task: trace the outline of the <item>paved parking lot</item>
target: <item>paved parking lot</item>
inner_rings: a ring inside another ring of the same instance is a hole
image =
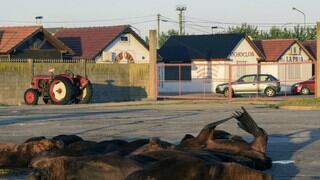
[[[46,106],[44,105],[32,107],[27,106],[13,107],[0,107],[0,142],[22,142],[29,137],[38,136],[45,136],[49,137],[61,134],[76,134],[88,140],[102,141],[108,139],[118,138],[130,140],[138,138],[153,137],[159,137],[165,140],[174,142],[178,142],[186,133],[197,134],[202,127],[208,123],[214,121],[227,117],[235,110],[241,106],[240,104],[202,103],[191,102],[187,103],[175,103],[147,104],[141,103],[137,105],[133,103],[105,104],[81,105],[59,106]],[[272,157],[275,162],[273,167],[269,172],[276,179],[320,179],[320,158],[319,154],[320,144],[320,111],[301,111],[293,110],[271,109],[261,105],[246,105],[248,110],[260,126],[267,130],[270,136],[268,150],[268,155]],[[235,134],[249,136],[236,126],[236,121],[230,121],[219,127]]]

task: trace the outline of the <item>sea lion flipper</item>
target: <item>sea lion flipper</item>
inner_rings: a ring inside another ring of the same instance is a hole
[[[234,115],[235,117],[239,122],[238,121],[238,126],[245,131],[251,134],[256,137],[264,134],[264,132],[256,123],[251,116],[246,110],[243,106],[242,108],[241,106],[242,112],[238,111],[235,111]]]

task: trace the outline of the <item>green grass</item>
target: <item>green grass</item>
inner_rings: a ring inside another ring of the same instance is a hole
[[[284,101],[279,104],[281,106],[315,106],[320,107],[320,98],[308,98],[304,99],[292,99]]]

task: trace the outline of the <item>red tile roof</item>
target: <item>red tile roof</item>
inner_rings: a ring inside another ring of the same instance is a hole
[[[11,27],[0,27],[0,54],[9,54],[16,48],[20,45],[24,43],[24,42],[38,33],[41,32],[46,36],[46,40],[50,42],[53,45],[59,50],[64,53],[69,53],[70,55],[74,54],[72,50],[57,39],[48,32],[41,26],[13,26]]]
[[[308,40],[310,41],[306,41],[302,42],[303,46],[307,49],[312,56],[315,57],[316,60],[317,56],[317,47],[316,43],[317,44],[316,40]]]
[[[281,56],[288,48],[296,42],[296,40],[292,39],[277,39],[275,40],[260,40],[254,41],[255,44],[261,52],[265,55],[266,61],[278,61]]]
[[[0,53],[8,54],[12,50],[19,45],[25,40],[29,38],[32,35],[40,30],[41,26],[22,26],[20,27],[0,27]]]
[[[117,37],[130,27],[128,25],[122,25],[118,26],[100,27],[78,28],[64,28],[59,31],[55,33],[55,38],[56,37],[69,47],[76,53],[74,56],[80,58],[93,59]]]

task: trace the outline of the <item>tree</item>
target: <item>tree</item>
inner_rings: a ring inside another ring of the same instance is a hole
[[[252,38],[256,39],[260,39],[261,33],[261,31],[260,33],[257,26],[249,25],[245,23],[240,26],[233,27],[229,27],[227,31],[229,33],[244,33],[251,36]]]
[[[174,36],[179,34],[178,31],[174,30],[175,29],[171,29],[166,32],[162,32],[160,35],[159,40],[160,47],[170,38],[168,37]]]
[[[277,27],[273,27],[268,31],[259,31],[257,26],[245,24],[242,24],[242,25],[234,27],[229,27],[227,31],[227,33],[244,33],[250,36],[255,39],[259,40],[268,39],[297,39],[301,41],[310,40],[315,40],[316,38],[316,27],[307,27],[305,30],[304,28],[299,26],[299,25],[296,26],[292,29],[282,28],[284,29]]]

